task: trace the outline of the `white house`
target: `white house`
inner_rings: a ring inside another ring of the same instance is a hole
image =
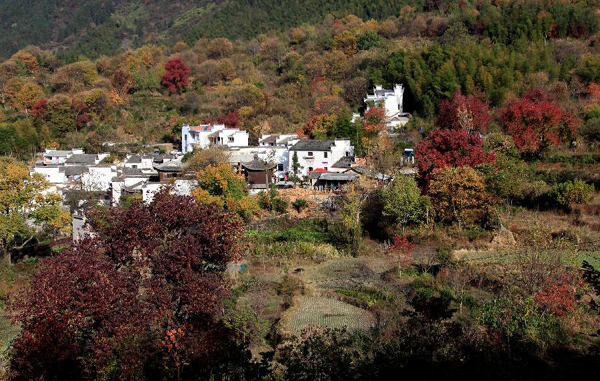
[[[143,169],[152,170],[153,167],[154,157],[150,155],[139,155],[136,154],[128,156],[123,166],[126,168],[135,169]]]
[[[300,173],[305,176],[310,172],[318,169],[328,171],[343,157],[354,157],[354,148],[351,144],[349,139],[323,140],[318,140],[300,139],[294,146],[289,149],[288,160],[290,171],[292,166],[294,152],[298,157],[298,161],[301,167]]]
[[[43,164],[49,165],[52,164],[64,164],[66,160],[70,157],[75,154],[83,154],[83,149],[61,150],[46,149],[43,155]]]
[[[289,147],[294,145],[299,139],[298,135],[295,133],[291,134],[263,134],[259,141],[259,147]]]
[[[235,128],[227,128],[223,125],[206,125],[194,126],[184,125],[182,128],[182,153],[190,152],[195,148],[199,148],[204,149],[215,145],[219,146],[240,147],[248,146],[249,135],[248,132]]]
[[[88,172],[86,172],[81,175],[81,181],[83,189],[87,191],[109,191],[111,186],[112,179],[117,175],[117,170],[116,166],[109,164],[100,164],[98,165],[88,167]]]
[[[410,114],[403,112],[403,102],[404,86],[400,84],[396,84],[393,90],[388,90],[379,85],[376,85],[372,94],[368,94],[364,101],[367,106],[367,111],[373,105],[379,107],[383,107],[385,111],[386,121],[386,125],[390,128],[394,129],[407,123],[410,119]]]
[[[66,184],[67,179],[65,175],[64,165],[54,164],[50,164],[36,163],[35,167],[34,167],[32,172],[41,174],[48,182],[54,185],[59,185]]]

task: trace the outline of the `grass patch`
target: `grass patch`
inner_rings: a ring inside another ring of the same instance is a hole
[[[390,300],[391,298],[386,295],[380,291],[373,289],[363,288],[358,289],[337,289],[336,292],[342,295],[354,298],[366,302],[368,306],[370,306]]]

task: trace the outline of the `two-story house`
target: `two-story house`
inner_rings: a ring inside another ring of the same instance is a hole
[[[349,139],[319,140],[302,139],[289,149],[289,169],[291,172],[294,152],[298,157],[298,161],[301,167],[300,173],[304,176],[317,169],[326,171],[330,171],[334,164],[344,157],[354,157],[354,148],[351,144]]]
[[[383,89],[384,88],[377,84],[373,90],[373,94],[368,94],[364,101],[366,103],[368,111],[373,106],[384,108],[385,112],[386,122],[387,127],[394,129],[402,126],[410,121],[410,114],[403,112],[403,102],[404,86],[400,84],[396,84],[393,90]]]
[[[191,151],[195,148],[205,149],[211,146],[243,147],[248,145],[249,136],[248,132],[235,128],[226,128],[225,125],[206,125],[194,126],[184,125],[182,128],[182,151],[184,154]]]

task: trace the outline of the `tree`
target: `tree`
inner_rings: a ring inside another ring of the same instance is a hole
[[[30,175],[28,168],[12,158],[2,157],[0,161],[0,252],[7,257],[9,263],[11,251],[23,248],[39,234],[53,237],[70,232],[70,214],[60,207],[60,195],[48,191],[50,184],[39,174]]]
[[[291,173],[289,179],[290,180],[294,183],[295,188],[297,183],[303,181],[300,177],[301,170],[303,169],[299,162],[297,151],[294,151],[292,158]]]
[[[187,65],[180,58],[169,60],[165,66],[166,73],[162,77],[161,83],[168,88],[171,93],[181,93],[189,83],[189,79],[188,78],[191,73]]]
[[[444,130],[435,130],[428,136],[427,140],[421,141],[417,146],[415,152],[415,157],[417,161],[418,171],[418,180],[419,184],[424,191],[427,191],[429,184],[433,177],[433,172],[437,169],[448,166],[467,166],[474,167],[480,164],[495,162],[495,155],[484,151],[480,137],[478,133],[469,134],[465,129],[455,130]]]
[[[348,31],[343,31],[342,33],[338,34],[334,37],[334,49],[339,50],[343,52],[349,56],[356,54],[357,50],[357,38],[352,32]]]
[[[204,149],[194,150],[189,158],[186,162],[186,171],[197,173],[196,172],[203,170],[209,166],[215,167],[221,164],[226,163],[228,159],[228,155],[227,151],[218,148],[210,147],[211,148]]]
[[[340,201],[341,205],[341,224],[345,234],[351,254],[355,256],[359,253],[363,232],[361,218],[361,214],[364,203],[368,200],[372,193],[370,188],[365,184],[355,180],[345,191]]]
[[[215,166],[210,165],[204,169],[197,172],[198,187],[193,191],[193,195],[198,203],[209,204],[214,203],[232,212],[236,213],[245,220],[249,220],[252,216],[258,212],[258,206],[255,200],[247,196],[247,184],[245,178],[240,174],[235,173],[229,164],[222,163]]]
[[[20,109],[27,115],[32,108],[42,99],[43,99],[45,95],[41,87],[34,83],[29,82],[25,84],[15,96],[14,101],[16,102],[16,106]]]
[[[372,107],[363,115],[364,127],[365,131],[371,134],[377,134],[385,129],[385,109],[380,107]]]
[[[524,155],[538,156],[551,145],[557,146],[562,142],[572,141],[576,136],[580,120],[571,113],[563,110],[553,101],[543,89],[531,89],[521,98],[514,101],[502,110],[501,121],[505,129],[511,134],[516,145]]]
[[[489,124],[491,118],[489,112],[488,106],[478,98],[474,96],[463,96],[460,92],[456,92],[451,99],[446,99],[441,102],[439,116],[436,121],[436,126],[442,129],[466,129],[469,133],[476,132],[484,132],[488,130]]]
[[[397,226],[404,232],[405,227],[412,224],[417,225],[426,222],[429,202],[428,197],[422,196],[416,182],[413,178],[397,174],[393,182],[382,190],[382,197],[384,204],[383,215],[392,219]]]
[[[233,52],[233,44],[228,39],[224,38],[214,38],[209,44],[207,49],[207,53],[208,57],[214,59],[218,59],[230,56]]]
[[[434,177],[430,185],[428,194],[435,210],[443,221],[458,223],[459,228],[463,227],[465,223],[480,221],[486,213],[486,207],[490,204],[490,199],[485,190],[485,184],[482,177],[472,168],[467,166],[460,167],[447,167],[437,169],[434,173]]]
[[[167,189],[156,194],[152,203],[133,202],[130,207],[97,210],[89,213],[90,226],[97,234],[48,259],[32,282],[32,288],[25,292],[12,307],[23,330],[11,349],[10,373],[12,379],[99,379],[157,379],[226,378],[239,378],[223,373],[236,371],[236,364],[248,364],[249,358],[245,340],[225,325],[222,314],[224,298],[227,294],[225,271],[227,263],[240,259],[239,243],[242,231],[239,219],[215,205],[198,204],[192,197],[170,195]]]
[[[374,30],[368,30],[362,34],[358,37],[357,46],[358,50],[369,50],[377,46],[381,42],[381,38]]]

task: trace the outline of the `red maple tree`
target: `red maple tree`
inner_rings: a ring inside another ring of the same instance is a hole
[[[482,100],[475,96],[464,96],[460,92],[456,92],[453,97],[442,101],[440,105],[440,114],[436,121],[436,126],[443,129],[465,129],[469,132],[477,131],[484,132],[488,130],[489,123],[491,119],[488,106]]]
[[[385,110],[380,107],[372,107],[367,111],[365,112],[363,117],[364,123],[364,129],[369,133],[377,133],[385,129]]]
[[[109,371],[117,379],[168,379],[186,371],[198,378],[206,378],[218,368],[237,361],[248,361],[244,340],[222,321],[223,301],[228,292],[224,270],[227,263],[239,257],[238,241],[242,231],[239,218],[214,205],[199,205],[192,197],[176,196],[161,190],[150,205],[136,202],[127,208],[115,208],[88,213],[95,235],[47,260],[33,280],[30,290],[19,296],[11,307],[22,327],[22,332],[12,346],[10,370],[14,379],[95,379]],[[163,340],[174,332],[178,332],[176,354]]]
[[[523,97],[514,101],[502,110],[501,121],[505,129],[512,135],[515,145],[524,153],[528,155],[537,156],[550,146],[556,146],[575,138],[580,121],[572,113],[565,111],[542,89],[534,88],[525,93]]]
[[[436,169],[448,166],[469,166],[474,167],[480,164],[495,162],[495,155],[484,151],[481,139],[478,133],[469,134],[465,129],[452,130],[448,129],[444,129],[431,132],[426,140],[421,141],[417,146],[415,150],[415,156],[418,168],[418,175],[417,180],[422,188],[426,193],[433,173]]]
[[[165,67],[166,73],[162,77],[162,84],[168,87],[171,93],[179,93],[188,85],[189,81],[190,70],[186,64],[179,58],[173,59],[168,62]]]

